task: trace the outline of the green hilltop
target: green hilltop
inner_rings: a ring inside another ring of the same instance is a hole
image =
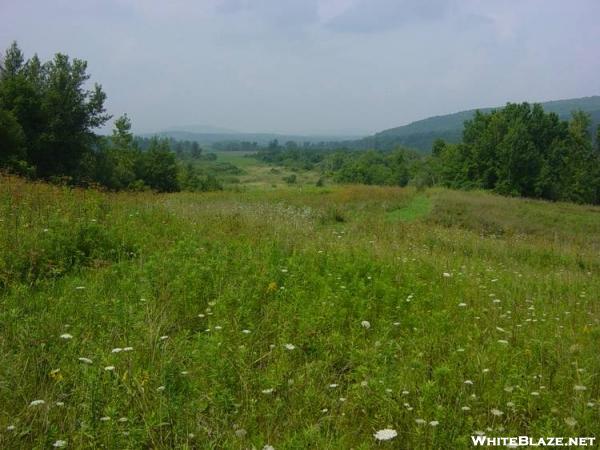
[[[351,147],[360,148],[374,148],[381,149],[392,148],[398,145],[423,151],[429,151],[434,141],[439,138],[454,143],[459,142],[462,136],[463,125],[465,121],[471,119],[477,109],[473,109],[445,115],[435,116],[413,122],[409,124],[381,131],[371,136],[351,142]],[[546,112],[554,112],[562,119],[568,119],[574,110],[581,110],[590,114],[592,118],[592,125],[594,129],[600,122],[600,96],[586,97],[545,102],[541,103]],[[489,112],[503,107],[479,108],[480,112]]]

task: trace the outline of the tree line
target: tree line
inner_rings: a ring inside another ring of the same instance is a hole
[[[561,120],[556,113],[546,113],[540,104],[517,104],[508,103],[506,107],[486,113],[476,112],[473,119],[465,121],[461,143],[451,144],[439,139],[434,142],[431,153],[426,155],[407,149],[357,151],[344,148],[333,150],[326,148],[303,148],[288,145],[280,146],[275,142],[257,152],[256,157],[262,161],[283,165],[295,170],[317,169],[337,182],[404,186],[410,183],[419,187],[438,185],[459,189],[486,189],[505,195],[594,204],[600,204],[600,126],[596,131],[596,138],[592,136],[590,115],[581,111],[574,111],[569,121]]]
[[[106,95],[99,84],[86,88],[89,77],[86,62],[60,53],[56,54],[52,60],[42,63],[36,54],[26,61],[17,43],[13,42],[0,62],[0,168],[28,177],[49,180],[58,180],[80,185],[99,185],[109,189],[150,189],[162,192],[174,192],[182,189],[197,190],[212,190],[222,188],[217,181],[190,164],[181,166],[176,159],[176,154],[187,154],[191,159],[212,158],[204,154],[196,142],[174,142],[168,139],[134,137],[131,131],[131,122],[126,114],[116,119],[112,136],[99,136],[93,132],[111,119],[104,106]]]

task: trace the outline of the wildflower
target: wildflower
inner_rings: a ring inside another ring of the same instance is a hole
[[[575,391],[584,391],[588,388],[586,386],[580,385],[575,385],[574,388]]]
[[[277,283],[273,281],[269,283],[267,287],[267,292],[271,293],[276,291],[278,288]]]
[[[267,394],[268,395],[273,393],[274,391],[274,389],[272,388],[267,388],[269,389],[265,389],[261,391],[263,394]]]
[[[160,339],[162,341],[169,339],[169,336],[165,335],[163,336],[161,336]]]
[[[403,394],[401,395],[408,395],[409,393],[409,391],[405,390],[404,389],[401,393]]]
[[[188,371],[184,370],[185,371],[181,371],[180,374],[185,376],[186,375],[190,374],[189,373]]]
[[[68,333],[63,333],[65,334],[61,334],[60,337],[62,339],[69,340],[73,338],[73,336],[72,335]]]
[[[443,275],[443,277],[447,277],[445,278],[451,277],[451,274],[447,272],[444,272]]]
[[[87,364],[91,364],[94,362],[90,359],[85,357],[79,357],[78,360],[83,363]]]
[[[126,352],[133,351],[133,347],[124,347],[123,350],[123,352]]]
[[[473,381],[469,380],[465,380],[464,383],[465,384],[469,385],[473,385]]]
[[[222,330],[222,326],[218,326],[218,325],[214,327],[216,331],[217,330]]]
[[[165,390],[165,386],[159,386],[156,390],[159,392],[161,392]]]
[[[203,314],[198,314],[199,319],[200,318],[204,318],[206,316]]]
[[[322,413],[326,413],[329,411],[327,410],[329,409],[325,408],[321,410]]]
[[[124,417],[122,417],[118,419],[118,422],[123,423],[127,422],[128,420],[128,418]]]
[[[85,288],[85,286],[78,286],[74,288],[77,290],[84,290]]]
[[[510,408],[513,408],[515,406],[514,402],[510,402],[510,401],[506,403],[506,406]]]
[[[340,397],[339,400],[341,402],[346,402],[347,400],[348,399],[344,397]]]
[[[360,385],[362,386],[360,387],[366,387],[368,386],[368,382],[366,381],[361,381]]]
[[[115,367],[113,366],[107,366],[103,368],[105,369],[103,370],[108,371],[114,371]]]
[[[334,388],[338,387],[338,384],[334,383],[333,383],[329,385],[330,388]]]
[[[54,369],[49,372],[49,376],[57,382],[62,380],[63,378],[62,374],[60,373],[60,369]]]
[[[533,396],[538,396],[540,395],[538,391],[532,391],[531,394]]]
[[[371,326],[370,322],[365,320],[364,319],[361,323],[361,326],[366,329],[369,329]]]
[[[123,351],[123,349],[118,347],[117,348],[113,348],[111,351],[111,353],[119,353]]]
[[[467,406],[463,406],[461,409],[464,411],[470,411],[471,409],[471,408]]]
[[[241,428],[235,431],[235,435],[239,438],[241,438],[245,437],[247,433],[245,429]]]
[[[67,443],[67,441],[63,440],[58,440],[53,443],[53,447],[57,448],[61,448],[66,447]]]
[[[58,407],[60,407],[64,406],[64,402],[58,401],[56,403],[55,401],[55,405]]]
[[[262,450],[274,450],[276,449],[272,446],[268,444],[264,446],[263,446]]]
[[[45,401],[40,399],[35,400],[31,401],[29,406],[37,406],[45,404]]]
[[[492,409],[491,412],[493,415],[498,417],[503,415],[503,412],[497,409]]]
[[[242,333],[245,334],[250,334],[251,332],[250,330],[246,329],[242,330]]]
[[[439,425],[439,421],[435,420],[431,421],[429,423],[430,426],[435,427],[438,425]]]
[[[8,425],[6,428],[7,431],[14,431],[16,429],[15,425]]]
[[[381,441],[391,440],[397,436],[397,431],[393,429],[384,429],[377,431],[374,435],[375,439]]]
[[[104,416],[99,419],[99,420],[103,422],[110,421],[111,418],[108,416]]]
[[[468,305],[465,303],[459,303],[458,306],[461,307],[465,307]]]
[[[572,417],[568,417],[564,419],[564,420],[567,425],[571,427],[574,427],[577,423],[576,419]]]
[[[415,422],[419,425],[425,424],[427,422],[424,419],[418,418],[414,420],[416,421]]]
[[[284,346],[286,349],[291,351],[295,349],[296,347],[296,346],[290,343],[286,344]]]
[[[498,340],[497,342],[501,344],[506,345],[508,344],[508,341],[506,340]]]

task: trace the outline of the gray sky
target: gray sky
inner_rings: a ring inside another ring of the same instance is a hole
[[[135,0],[0,0],[0,44],[3,50],[15,39],[29,58],[36,51],[43,60],[60,51],[88,61],[92,80],[101,83],[108,96],[107,105],[110,114],[129,113],[136,132],[156,131],[178,125],[203,124],[245,131],[300,133],[368,133],[403,124],[425,117],[478,107],[501,105],[508,101],[538,101],[600,94],[600,1],[594,0]]]

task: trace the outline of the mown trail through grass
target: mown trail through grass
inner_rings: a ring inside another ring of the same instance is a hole
[[[105,194],[56,188],[9,179],[0,184],[1,217],[0,378],[0,448],[48,448],[57,440],[67,440],[69,448],[261,448],[268,444],[277,449],[320,448],[470,448],[470,435],[593,436],[598,432],[600,388],[597,346],[600,336],[598,209],[440,190],[420,194],[410,189],[355,186],[200,194]],[[377,444],[372,433],[388,427],[398,431],[396,440]],[[404,208],[418,221],[389,220],[389,214]]]
[[[424,195],[415,195],[406,206],[393,210],[388,212],[386,218],[391,221],[400,221],[407,222],[426,217],[432,211],[432,204],[429,198]]]

